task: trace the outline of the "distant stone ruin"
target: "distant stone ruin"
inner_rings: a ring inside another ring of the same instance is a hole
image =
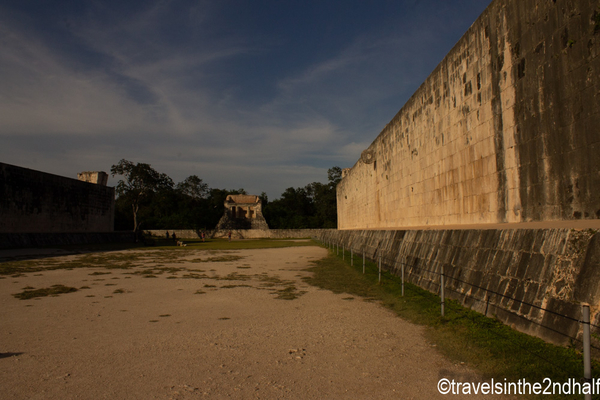
[[[259,197],[255,195],[228,195],[224,203],[225,208],[224,213],[216,228],[217,231],[222,230],[256,229],[265,230],[269,229],[268,225],[262,213],[262,203]]]
[[[108,180],[108,175],[106,172],[98,171],[88,171],[82,172],[77,174],[78,180],[90,183],[98,184],[103,186],[107,186]]]

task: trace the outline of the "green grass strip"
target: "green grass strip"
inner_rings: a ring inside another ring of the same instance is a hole
[[[346,252],[344,262],[340,248],[340,254],[336,256],[336,250],[330,251],[328,257],[315,262],[315,266],[307,270],[313,273],[312,277],[304,279],[309,284],[339,293],[346,293],[377,301],[406,320],[426,327],[426,338],[437,346],[442,353],[455,362],[463,362],[477,370],[484,378],[510,382],[526,379],[530,383],[543,382],[544,378],[550,378],[554,382],[566,382],[570,378],[583,383],[583,356],[578,350],[549,344],[540,339],[517,331],[499,321],[464,307],[459,302],[446,299],[445,308],[445,317],[441,317],[440,306],[440,297],[405,281],[405,295],[401,296],[401,278],[386,271],[382,271],[382,283],[378,284],[378,265],[370,261],[366,261],[366,274],[362,273],[362,256],[354,255],[354,266],[350,267],[350,253]],[[600,362],[593,360],[593,378],[600,378]],[[556,395],[543,398],[573,398],[572,395]]]

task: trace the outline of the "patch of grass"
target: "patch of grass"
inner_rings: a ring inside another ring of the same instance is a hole
[[[139,252],[128,252],[124,253],[101,253],[80,255],[73,259],[67,261],[63,260],[59,257],[52,257],[34,260],[9,261],[0,263],[0,275],[9,275],[52,270],[64,269],[69,270],[79,268],[96,268],[100,267],[110,269],[125,269],[133,267],[133,262],[138,261],[141,255]]]
[[[157,272],[155,271],[159,271],[158,273],[169,273],[174,274],[178,272],[183,270],[183,268],[169,267],[154,267],[153,270],[154,270],[156,274]]]
[[[185,279],[207,279],[209,278],[208,275],[204,274],[188,273],[190,274],[185,274],[180,278]]]
[[[94,272],[87,275],[89,275],[93,276],[102,275],[110,274],[113,272],[104,272],[96,271]]]
[[[288,280],[282,280],[277,276],[271,276],[264,274],[260,274],[262,275],[255,275],[255,278],[262,282],[261,286],[269,287],[278,286],[291,285],[295,283],[294,281]]]
[[[293,300],[297,298],[306,293],[306,291],[298,291],[296,287],[293,284],[282,289],[276,290],[277,295],[275,299],[289,300]]]
[[[225,285],[220,287],[223,288],[229,288],[246,287],[251,287],[253,286],[242,284],[238,285]]]
[[[194,294],[204,294],[207,293],[201,290],[197,290]]]
[[[446,300],[445,317],[440,317],[440,300],[438,296],[409,283],[405,283],[405,296],[401,297],[401,284],[400,279],[386,272],[381,285],[378,284],[377,264],[367,262],[367,273],[362,275],[362,265],[353,267],[349,267],[349,257],[344,261],[331,254],[327,258],[314,262],[315,266],[306,270],[314,274],[302,280],[312,285],[338,293],[344,293],[374,300],[396,312],[403,319],[425,326],[427,339],[436,344],[439,350],[454,361],[463,362],[474,367],[486,378],[506,379],[510,381],[526,378],[530,382],[543,382],[544,378],[549,377],[555,382],[565,382],[570,378],[578,379],[582,376],[583,366],[582,355],[576,350],[546,343],[542,340],[516,331],[497,320],[463,307],[456,301]],[[595,360],[593,364],[593,376],[600,379],[600,363]]]
[[[232,280],[241,281],[246,281],[251,279],[252,277],[248,275],[240,274],[239,275],[236,271],[225,276],[220,276],[210,277],[206,277],[210,279],[221,280],[227,280],[234,281]]]
[[[115,289],[113,292],[113,294],[119,294],[126,293],[126,291],[125,290],[120,288],[121,289]]]
[[[246,258],[242,256],[230,255],[225,255],[221,256],[209,257],[205,259],[198,258],[191,261],[198,263],[205,262],[227,262],[236,261],[244,258]]]
[[[27,289],[20,293],[13,294],[14,297],[23,300],[42,297],[49,296],[58,296],[59,294],[75,292],[79,290],[73,287],[69,287],[62,285],[54,285],[48,288],[34,289]]]

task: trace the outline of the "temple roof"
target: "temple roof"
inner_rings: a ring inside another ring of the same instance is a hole
[[[260,198],[258,196],[254,195],[228,195],[225,201],[227,202],[231,202],[239,204],[252,204],[260,202]]]

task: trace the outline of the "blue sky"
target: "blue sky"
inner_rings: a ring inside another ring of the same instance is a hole
[[[0,3],[0,162],[71,177],[85,170],[108,170],[121,159],[148,163],[177,182],[196,174],[213,188],[244,188],[253,195],[265,191],[271,199],[278,198],[286,188],[327,181],[327,168],[351,166],[489,4],[491,0],[322,1],[228,1],[150,0],[121,2],[93,0],[5,0]],[[109,185],[114,186],[117,178],[110,178]]]

